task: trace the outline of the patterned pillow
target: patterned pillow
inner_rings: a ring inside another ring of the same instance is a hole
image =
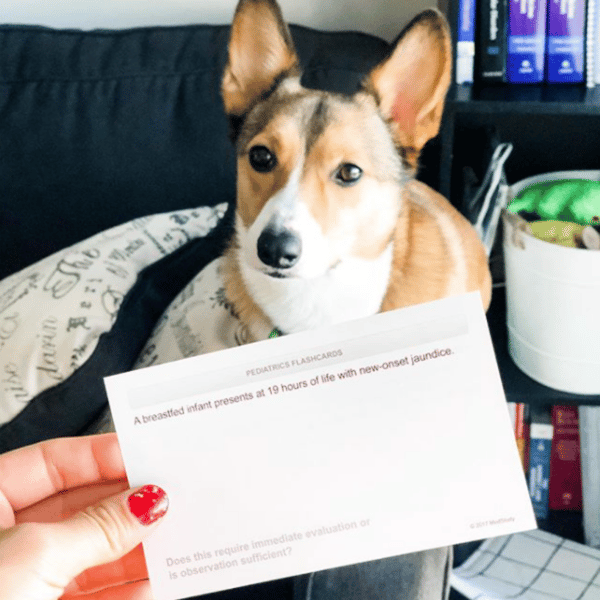
[[[157,323],[144,348],[134,365],[136,369],[169,362],[197,355],[242,345],[249,342],[249,335],[245,327],[233,311],[225,295],[222,271],[224,262],[221,256],[210,263],[195,276],[174,300]]]
[[[52,436],[77,434],[100,412],[105,401],[101,379],[104,375],[128,369],[146,340],[156,320],[171,300],[195,273],[220,253],[226,237],[223,227],[228,204],[219,204],[141,218],[105,231],[53,255],[0,282],[0,451]]]

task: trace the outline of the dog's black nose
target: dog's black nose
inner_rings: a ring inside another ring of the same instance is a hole
[[[301,241],[299,237],[287,230],[275,230],[267,227],[260,235],[257,242],[257,250],[258,256],[263,263],[271,267],[282,269],[286,269],[292,267],[299,260],[301,253]]]

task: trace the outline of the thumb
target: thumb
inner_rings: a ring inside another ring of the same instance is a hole
[[[8,585],[8,595],[2,598],[20,598],[58,599],[69,582],[86,569],[117,560],[135,548],[154,528],[167,511],[168,499],[164,491],[156,486],[149,485],[124,492],[105,499],[83,510],[60,522],[52,523],[24,523],[0,533],[0,580]]]
[[[64,566],[65,574],[72,578],[88,568],[117,560],[132,550],[154,529],[154,525],[165,515],[168,507],[168,499],[166,493],[158,486],[149,485],[131,490],[103,500],[75,514],[71,517],[55,525],[56,529],[58,551],[62,553],[61,562]]]

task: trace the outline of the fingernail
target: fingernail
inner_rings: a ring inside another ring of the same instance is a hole
[[[146,525],[153,523],[165,515],[167,511],[169,503],[167,495],[163,489],[154,485],[146,485],[130,495],[127,500],[130,512],[136,517],[141,524]]]

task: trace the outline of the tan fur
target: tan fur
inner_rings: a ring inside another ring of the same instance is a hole
[[[458,266],[449,251],[444,234],[434,216],[437,213],[442,213],[451,219],[460,238],[466,262],[465,269],[468,275],[464,291],[480,291],[484,307],[487,311],[491,298],[491,278],[484,249],[471,224],[441,196],[420,182],[414,181],[407,185],[405,193],[406,207],[398,222],[395,232],[392,274],[389,287],[380,310],[385,311],[442,298],[448,295],[446,291],[449,280],[456,272]],[[422,273],[427,273],[427,277],[423,277]]]
[[[282,20],[279,6],[273,0],[245,0],[238,4],[232,27],[229,49],[229,61],[224,74],[222,85],[226,111],[230,114],[240,115],[267,90],[271,87],[274,80],[282,74],[293,70],[297,64],[297,57],[291,49],[291,38],[286,27],[280,27]]]
[[[423,145],[438,133],[451,71],[450,31],[442,15],[434,10],[424,11],[406,27],[391,55],[371,72],[362,90],[350,98],[303,89],[297,81],[298,64],[289,33],[274,0],[241,0],[236,12],[230,40],[229,57],[221,88],[227,113],[246,119],[238,143],[238,222],[249,229],[270,199],[287,185],[293,171],[298,175],[298,196],[328,239],[347,241],[347,254],[367,260],[375,260],[393,242],[391,276],[379,310],[384,311],[479,289],[486,310],[491,299],[491,281],[485,251],[472,226],[444,197],[411,178]],[[250,295],[240,270],[238,244],[235,236],[225,256],[225,291],[241,320],[249,326],[252,337],[264,337],[274,325]],[[249,149],[262,144],[277,155],[278,165],[271,173],[256,173],[248,163]],[[359,164],[364,174],[357,186],[339,187],[333,176],[340,164]]]
[[[381,214],[388,214],[388,207],[378,210],[377,201],[367,204],[364,200],[364,190],[368,182],[375,191],[381,187],[397,188],[398,159],[391,144],[386,145],[376,130],[382,126],[381,121],[373,121],[369,112],[354,104],[337,106],[333,103],[336,110],[334,118],[305,159],[302,182],[302,194],[311,213],[320,224],[325,235],[346,235],[339,225],[340,215],[348,209],[356,211],[355,219],[361,223],[361,230],[356,233],[357,240],[353,247],[353,255],[365,258],[373,258],[381,253],[390,241],[389,235],[379,236],[377,222]],[[331,173],[342,163],[359,164],[363,169],[364,185],[344,189],[332,182]],[[365,145],[356,145],[356,139],[364,140]],[[387,195],[381,194],[378,200],[382,200]]]

